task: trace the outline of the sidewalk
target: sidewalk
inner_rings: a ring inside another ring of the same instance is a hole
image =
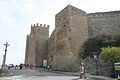
[[[47,69],[39,69],[37,70],[48,72],[54,73],[67,75],[70,76],[78,76],[79,77],[80,76],[80,72],[69,72],[55,71],[50,71],[52,70],[48,71]],[[88,80],[116,80],[118,79],[108,78],[110,77],[99,76],[93,75],[89,75],[89,73],[86,73],[87,78],[85,79]],[[81,80],[85,80],[83,79],[78,79]]]
[[[79,76],[80,74],[80,72],[68,72],[56,71],[49,70],[49,71],[47,70],[49,69],[45,69],[41,68],[37,70],[42,71],[48,72],[54,73],[63,74],[73,76]]]

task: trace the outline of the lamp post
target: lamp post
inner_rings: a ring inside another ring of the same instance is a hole
[[[5,67],[6,57],[7,52],[7,48],[9,45],[7,41],[5,45],[4,43],[5,47],[5,55],[4,53],[3,58],[2,69],[6,68]]]
[[[93,57],[96,63],[96,75],[98,75],[98,65],[97,60],[98,62],[98,56],[97,52],[93,52]]]

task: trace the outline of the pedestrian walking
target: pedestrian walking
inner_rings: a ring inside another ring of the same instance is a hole
[[[80,78],[82,79],[86,78],[85,75],[85,68],[83,63],[81,63],[80,68]]]
[[[18,65],[15,65],[15,70],[17,66]]]
[[[49,64],[47,67],[47,68],[49,72],[50,67]]]

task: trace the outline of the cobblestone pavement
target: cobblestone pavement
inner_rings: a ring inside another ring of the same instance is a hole
[[[79,79],[79,76],[77,72],[77,74],[67,73],[61,72],[63,73],[59,72],[51,72],[43,70],[23,70],[15,69],[17,70],[13,69],[11,70],[14,74],[14,76],[8,77],[1,77],[0,80],[83,80],[85,79]],[[89,77],[85,80],[113,80],[115,79],[101,79]]]

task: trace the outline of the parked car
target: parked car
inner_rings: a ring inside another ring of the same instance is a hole
[[[9,64],[8,66],[7,64],[8,69],[13,68],[15,66],[13,64]]]

